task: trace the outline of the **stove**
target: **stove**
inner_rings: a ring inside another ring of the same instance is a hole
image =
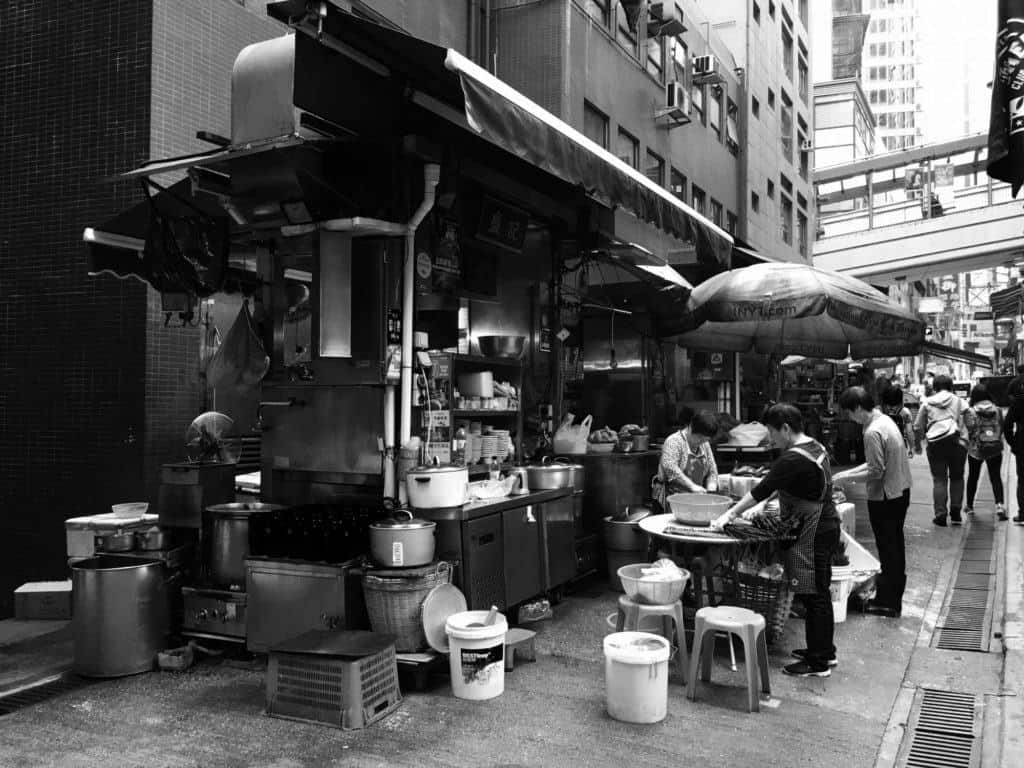
[[[182,635],[232,642],[244,643],[246,639],[247,596],[245,592],[187,586],[181,588],[184,607],[182,627]]]

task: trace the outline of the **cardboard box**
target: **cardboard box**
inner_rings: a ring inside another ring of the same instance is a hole
[[[31,582],[22,585],[15,590],[15,618],[22,620],[70,620],[72,613],[72,580],[65,581]]]

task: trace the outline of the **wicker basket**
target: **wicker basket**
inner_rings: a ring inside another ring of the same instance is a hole
[[[726,601],[730,604],[749,609],[765,617],[768,643],[772,643],[781,636],[792,605],[793,595],[785,579],[770,579],[752,574],[737,572],[735,576],[734,590]]]
[[[443,560],[424,567],[404,569],[371,569],[364,572],[363,589],[370,625],[373,631],[394,636],[396,652],[415,652],[427,648],[427,642],[422,623],[422,603],[434,587],[451,582],[451,565]]]

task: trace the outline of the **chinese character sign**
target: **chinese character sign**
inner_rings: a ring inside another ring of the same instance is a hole
[[[991,177],[1011,184],[1014,198],[1024,182],[1024,0],[998,0],[998,32],[996,42],[996,75],[993,83],[988,146],[988,172]]]

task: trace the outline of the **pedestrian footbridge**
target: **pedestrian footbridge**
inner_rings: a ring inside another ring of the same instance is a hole
[[[813,261],[816,266],[855,276],[877,285],[1024,262],[1024,199],[1013,200],[1009,185],[990,179],[985,171],[987,134],[977,134],[959,139],[871,157],[814,171],[819,210]]]

